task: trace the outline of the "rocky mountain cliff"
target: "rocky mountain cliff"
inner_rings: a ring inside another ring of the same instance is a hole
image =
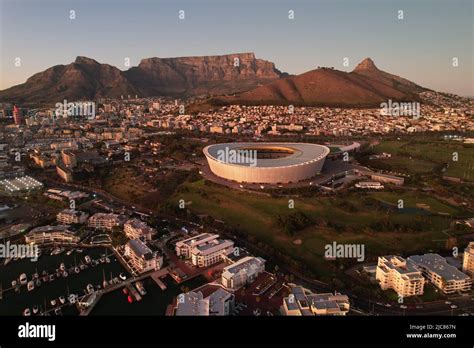
[[[273,63],[260,59],[256,59],[254,53],[241,53],[218,56],[189,57],[173,58],[150,58],[142,60],[139,65],[125,72],[128,79],[140,90],[140,94],[145,96],[156,95],[195,95],[214,94],[219,95],[239,92],[253,88],[279,78],[282,74]]]
[[[211,95],[215,94],[222,95],[245,91],[275,80],[283,75],[271,62],[255,58],[254,53],[240,53],[218,56],[189,57],[173,58],[150,58],[142,60],[137,67],[133,67],[126,71],[122,71],[117,68],[107,64],[102,64],[92,59],[85,57],[79,57],[71,64],[54,66],[29,78],[25,83],[0,91],[0,101],[27,104],[47,104],[59,102],[63,100],[93,99],[101,97],[119,97],[123,95],[156,96],[160,95],[171,96],[182,96]]]

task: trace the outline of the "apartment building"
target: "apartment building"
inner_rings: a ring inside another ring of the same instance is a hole
[[[69,225],[62,225],[52,226],[51,225],[38,227],[33,229],[25,235],[25,242],[29,244],[38,244],[42,245],[49,244],[73,244],[79,242],[80,238],[73,232],[69,230]]]
[[[123,226],[123,217],[117,214],[107,213],[96,213],[89,218],[88,223],[89,227],[97,229],[107,230],[111,230],[115,227]]]
[[[51,156],[44,154],[38,153],[34,153],[36,154],[31,154],[30,157],[35,163],[37,165],[44,169],[44,168],[53,167],[56,163],[56,159]]]
[[[474,242],[470,242],[469,244],[464,251],[463,264],[463,272],[474,278]]]
[[[416,268],[416,266],[412,263],[399,256],[389,255],[391,256],[382,256],[378,258],[378,262],[376,270],[376,279],[379,283],[382,289],[383,290],[392,289],[401,297],[409,297],[423,294],[425,280],[422,275],[422,272]]]
[[[348,314],[350,307],[350,303],[347,295],[327,293],[317,294],[311,292],[311,291],[300,286],[293,286],[289,295],[283,299],[283,303],[281,310],[282,315],[293,316],[306,316],[323,315],[342,316]]]
[[[84,212],[75,210],[73,209],[65,209],[63,210],[57,214],[57,221],[60,223],[68,225],[69,224],[79,224],[86,223],[88,218],[88,214]]]
[[[76,167],[79,163],[96,163],[102,161],[99,155],[96,150],[87,151],[83,151],[61,150],[61,158],[64,165],[68,168],[72,168]]]
[[[139,239],[132,239],[125,244],[125,256],[127,257],[129,265],[138,273],[142,273],[153,270],[158,270],[162,268],[163,264],[163,255],[157,250],[152,250],[143,240]]]
[[[67,168],[59,164],[56,167],[56,171],[59,176],[66,182],[73,182],[74,179],[73,172]]]
[[[445,259],[439,255],[430,253],[430,254],[409,256],[407,260],[412,262],[421,270],[424,277],[445,293],[448,294],[454,293],[458,291],[469,291],[472,285],[472,281],[470,277],[453,266],[447,263]]]
[[[191,251],[194,247],[199,245],[204,244],[212,240],[219,238],[219,234],[203,233],[198,235],[197,235],[177,242],[175,246],[175,251],[177,256],[181,256],[185,258],[191,258]]]
[[[205,285],[204,287],[179,295],[176,302],[175,313],[176,316],[225,316],[230,314],[234,307],[235,301],[235,295],[221,287],[209,285]]]
[[[221,277],[221,281],[222,285],[228,288],[236,290],[247,284],[252,283],[256,278],[260,274],[265,271],[265,262],[264,258],[248,256],[243,258],[239,260],[233,264],[228,266],[223,269]]]
[[[156,230],[146,224],[145,222],[135,218],[128,220],[124,225],[124,232],[128,238],[133,239],[143,238],[147,240],[151,240],[153,235],[157,232]]]
[[[191,252],[191,258],[192,264],[198,267],[207,267],[223,260],[223,256],[227,255],[233,252],[234,248],[234,242],[230,240],[214,239],[205,243],[194,246]]]

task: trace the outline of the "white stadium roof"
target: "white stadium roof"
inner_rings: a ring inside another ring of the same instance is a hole
[[[287,156],[276,158],[271,158],[267,159],[257,158],[256,165],[257,168],[272,168],[298,166],[303,165],[322,160],[328,155],[330,151],[328,147],[322,145],[306,143],[280,143],[276,142],[268,143],[245,143],[238,142],[234,143],[225,143],[210,145],[204,148],[204,154],[209,158],[219,161],[219,155],[229,151],[255,150],[259,151],[272,150],[276,152],[288,152]],[[243,160],[244,161],[231,162],[221,161],[227,165],[244,166],[251,166],[251,162]]]

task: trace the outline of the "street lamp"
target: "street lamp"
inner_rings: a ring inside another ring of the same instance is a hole
[[[451,315],[452,317],[454,313],[454,309],[458,308],[457,307],[456,305],[451,305]]]
[[[400,308],[404,309],[403,310],[403,316],[405,316],[407,307],[406,305],[400,305]]]

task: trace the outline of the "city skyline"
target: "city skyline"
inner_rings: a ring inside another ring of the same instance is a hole
[[[32,75],[58,64],[69,64],[78,56],[86,56],[124,70],[129,69],[124,64],[125,58],[130,58],[130,67],[138,65],[141,59],[152,57],[165,57],[220,55],[243,52],[254,52],[256,57],[274,62],[279,70],[293,74],[298,74],[314,69],[318,66],[334,66],[337,70],[350,71],[364,58],[371,57],[380,69],[405,77],[427,88],[467,96],[473,96],[472,39],[471,21],[472,5],[470,1],[457,1],[455,6],[439,1],[432,2],[422,1],[417,3],[385,1],[380,2],[364,1],[365,6],[344,1],[336,3],[325,1],[310,2],[278,1],[269,6],[266,0],[256,4],[207,1],[198,5],[187,1],[172,2],[167,1],[153,2],[143,0],[130,7],[129,1],[110,2],[106,0],[90,5],[89,1],[77,1],[59,2],[51,0],[39,4],[32,1],[15,2],[3,0],[0,7],[1,25],[1,69],[0,90],[25,82]],[[97,28],[94,36],[83,30],[84,26]],[[36,16],[40,8],[47,8],[46,15]],[[21,58],[21,67],[14,66],[16,57]],[[404,20],[397,19],[399,10],[403,10]],[[458,58],[459,66],[453,67],[453,57]],[[179,19],[179,10],[184,10],[184,20]],[[75,19],[69,19],[71,9],[75,12]],[[294,19],[290,20],[288,11],[294,11]],[[344,58],[348,58],[348,66],[343,65]],[[20,17],[22,26],[15,25]]]

